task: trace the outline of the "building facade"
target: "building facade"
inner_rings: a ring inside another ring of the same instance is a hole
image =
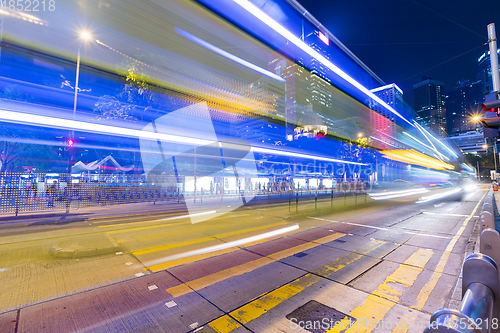
[[[487,153],[487,142],[482,132],[472,131],[468,131],[470,132],[460,133],[459,135],[447,138],[444,140],[449,140],[457,145],[461,149],[463,153],[482,154]]]
[[[414,92],[414,109],[417,115],[417,120],[422,124],[427,126],[442,136],[446,136],[445,132],[446,128],[446,119],[444,95],[444,83],[427,78],[425,78],[422,82],[418,83],[413,86]]]
[[[472,116],[481,114],[481,108],[480,104],[484,98],[482,81],[478,81],[471,83],[467,80],[458,82],[457,87],[445,93],[445,106],[446,110],[447,132],[449,136],[456,136],[458,134],[481,129],[482,125],[478,122],[472,121]]]
[[[491,67],[490,54],[490,50],[481,55],[478,59],[478,68],[477,81],[483,81],[483,95],[488,94],[493,91],[492,72]],[[496,53],[500,53],[500,49],[498,49]]]

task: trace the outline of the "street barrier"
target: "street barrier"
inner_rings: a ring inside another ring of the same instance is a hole
[[[462,302],[459,310],[446,308],[435,311],[432,315],[430,320],[431,324],[424,330],[424,333],[456,332],[459,333],[471,332],[480,333],[487,333],[491,332],[498,327],[498,315],[500,296],[500,288],[498,276],[498,268],[494,260],[485,254],[477,253],[473,253],[467,257],[463,265]]]
[[[144,175],[137,174],[129,175],[105,174],[84,174],[73,175],[53,173],[5,173],[0,175],[0,213],[13,213],[17,216],[20,212],[28,212],[64,209],[68,212],[80,208],[146,202],[156,203],[161,201],[178,203],[182,202],[208,203],[215,200],[222,201],[248,195],[252,197],[257,204],[266,201],[284,201],[288,198],[290,209],[292,198],[296,196],[296,211],[299,210],[299,199],[304,206],[313,201],[314,209],[320,209],[327,206],[333,209],[333,197],[343,197],[344,206],[348,206],[347,198],[353,198],[354,204],[358,204],[358,194],[365,194],[363,201],[366,202],[367,184],[359,179],[329,179],[328,187],[324,186],[318,178],[306,178],[302,177],[294,184],[293,180],[283,181],[270,181],[269,177],[261,178],[262,182],[252,183],[250,178],[241,178],[241,187],[235,188],[224,186],[225,182],[223,177],[214,178],[207,188],[196,189],[187,187],[185,179],[178,177],[158,175],[150,175],[146,182]],[[309,182],[316,184],[310,187]]]
[[[437,310],[432,314],[429,325],[423,333],[437,332],[478,333],[486,333],[498,331],[500,323],[500,274],[497,264],[500,260],[500,234],[495,228],[495,215],[493,190],[490,190],[484,200],[480,217],[481,230],[480,241],[480,252],[469,255],[463,264],[462,299],[460,310],[446,308]]]

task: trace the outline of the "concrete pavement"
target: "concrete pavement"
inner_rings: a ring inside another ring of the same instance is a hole
[[[108,284],[100,288],[80,289],[69,296],[7,312],[0,316],[0,328],[14,332],[48,331],[52,332],[87,331],[187,332],[199,329],[204,332],[252,331],[257,332],[281,331],[298,333],[312,319],[311,313],[323,312],[330,317],[355,318],[358,326],[352,326],[350,331],[372,331],[359,325],[377,322],[391,323],[392,328],[380,327],[376,331],[394,331],[399,324],[410,326],[409,332],[422,332],[415,327],[428,324],[430,313],[450,302],[458,279],[465,249],[472,247],[469,242],[474,227],[477,205],[484,191],[463,202],[441,202],[422,205],[409,204],[365,207],[356,211],[322,213],[285,222],[282,218],[288,207],[244,217],[245,211],[209,224],[190,225],[189,231],[200,242],[191,244],[182,234],[187,228],[182,219],[166,226],[158,222],[144,221],[122,227],[113,223],[98,225],[107,229],[114,239],[126,249],[122,254],[103,255],[100,259],[72,259],[72,266],[81,272],[98,266],[103,268],[91,273],[120,281],[119,266],[128,272],[122,283]],[[167,262],[156,270],[148,262],[192,250],[204,248],[287,226],[299,223],[299,230],[286,236],[271,237],[268,241],[241,245],[215,252],[184,259],[176,263]],[[177,243],[178,247],[156,248],[154,236],[167,244]],[[232,225],[237,220],[253,221],[245,229],[244,224]],[[48,258],[45,265],[53,265],[58,262]],[[254,223],[262,219],[262,230]],[[326,324],[316,332],[327,331]],[[76,284],[75,280],[68,280],[67,284]]]

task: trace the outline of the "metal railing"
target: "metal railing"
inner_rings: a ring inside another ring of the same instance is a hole
[[[429,325],[424,331],[425,333],[436,332],[449,332],[466,333],[470,332],[485,333],[500,331],[500,276],[497,264],[500,260],[500,235],[495,228],[495,214],[493,192],[491,189],[485,198],[480,216],[481,233],[480,238],[480,253],[474,253],[468,256],[463,264],[462,297],[461,305],[459,310],[447,308],[439,309],[432,314]]]

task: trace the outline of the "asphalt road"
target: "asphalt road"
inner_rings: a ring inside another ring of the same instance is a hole
[[[482,188],[461,201],[437,201],[415,205],[416,196],[377,203],[363,197],[303,203],[296,214],[291,204],[242,208],[213,219],[194,224],[186,217],[171,214],[113,219],[82,220],[66,225],[43,224],[37,226],[36,232],[25,232],[24,226],[8,227],[0,238],[0,278],[0,332],[186,332],[198,330],[202,332],[301,332],[303,327],[312,332],[340,331],[335,325],[342,325],[350,332],[390,331],[399,332],[421,332],[428,323],[432,312],[458,299],[456,287],[465,250],[474,246],[468,243],[479,212],[475,211],[486,190]]]

